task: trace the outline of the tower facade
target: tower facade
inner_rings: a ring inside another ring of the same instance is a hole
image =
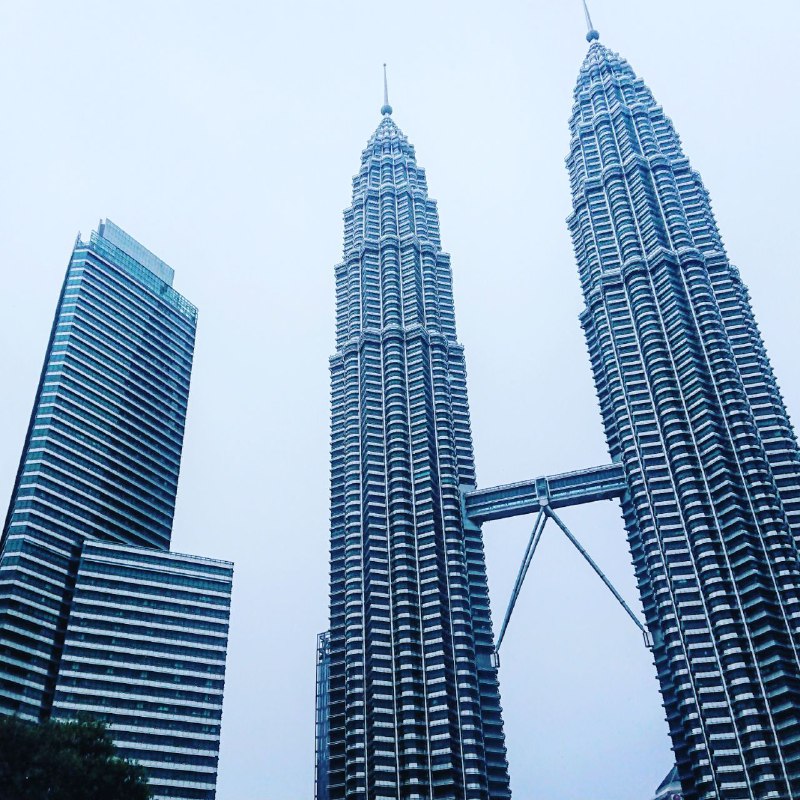
[[[407,800],[437,798],[486,800],[510,796],[480,528],[462,523],[460,489],[475,482],[463,349],[456,337],[450,260],[441,248],[436,204],[428,197],[425,172],[417,164],[414,149],[395,123],[387,101],[382,120],[362,154],[361,167],[353,182],[353,201],[344,214],[344,259],[336,268],[336,354],[332,357],[331,542],[330,630],[325,654],[328,690],[319,693],[327,705],[326,780],[320,781],[331,800]]]
[[[708,193],[684,154],[672,123],[625,60],[602,45],[591,29],[590,46],[575,89],[568,160],[574,208],[569,221],[585,303],[582,318],[611,458],[623,466],[627,485],[623,511],[684,797],[691,799],[759,800],[800,796],[800,560],[800,460],[797,444],[738,270],[729,262],[712,213]]]
[[[149,764],[149,778],[156,797],[214,800],[232,565],[169,553],[194,347],[197,310],[172,288],[173,270],[108,220],[86,241],[76,241],[61,293],[0,546],[0,712],[35,721],[87,712],[105,719],[122,754]]]

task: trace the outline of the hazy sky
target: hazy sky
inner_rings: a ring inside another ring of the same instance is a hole
[[[328,357],[333,351],[333,267],[341,254],[341,219],[362,148],[379,121],[382,62],[388,61],[394,117],[413,142],[439,205],[444,247],[452,254],[459,335],[466,347],[478,476],[483,486],[602,463],[607,455],[578,318],[582,300],[565,220],[570,208],[565,159],[572,90],[586,46],[580,0],[310,2],[143,0],[120,2],[5,0],[0,4],[0,252],[3,290],[0,305],[0,499],[10,494],[61,281],[77,230],[87,235],[102,215],[115,221],[177,270],[175,286],[201,310],[174,540],[176,550],[236,560],[236,570],[218,800],[310,800],[313,794],[314,636],[327,626],[328,455]],[[625,55],[672,117],[710,192],[725,241],[748,286],[790,412],[800,412],[798,265],[797,55],[800,6],[796,0],[592,0],[592,11],[604,42]],[[672,763],[652,661],[631,621],[553,526],[543,537],[504,645],[501,681],[513,789],[517,798],[646,800]],[[639,606],[618,507],[610,502],[563,515],[638,611]],[[484,527],[495,619],[503,614],[532,519],[523,518]]]

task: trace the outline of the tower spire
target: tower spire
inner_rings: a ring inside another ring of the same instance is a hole
[[[590,43],[593,41],[600,39],[598,31],[594,28],[587,2],[587,0],[583,0],[583,4],[586,20],[588,31],[586,37]]]
[[[387,66],[385,62],[383,65],[384,83],[384,103],[381,109],[381,115],[391,115],[393,110],[391,105],[389,103],[388,90]]]

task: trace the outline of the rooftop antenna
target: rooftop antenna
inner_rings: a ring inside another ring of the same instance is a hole
[[[588,31],[586,38],[590,43],[600,39],[598,31],[594,28],[588,7],[587,0],[583,0],[583,4],[586,20]]]
[[[391,115],[393,110],[391,105],[389,104],[388,91],[387,66],[386,63],[383,64],[384,82],[384,103],[381,109],[381,115]]]

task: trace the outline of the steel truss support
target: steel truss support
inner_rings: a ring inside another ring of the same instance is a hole
[[[548,519],[552,520],[593,569],[642,633],[645,646],[652,647],[652,642],[649,634],[645,627],[606,575],[567,526],[546,501],[542,501],[530,538],[528,542],[495,648],[495,657],[499,660],[499,651],[508,628],[509,622],[529,569],[533,556],[538,545]]]
[[[527,574],[534,553],[538,545],[547,520],[547,515],[545,511],[545,506],[542,506],[537,516],[523,559],[512,593],[494,652],[498,653],[509,623],[511,615],[521,590],[522,585]]]

